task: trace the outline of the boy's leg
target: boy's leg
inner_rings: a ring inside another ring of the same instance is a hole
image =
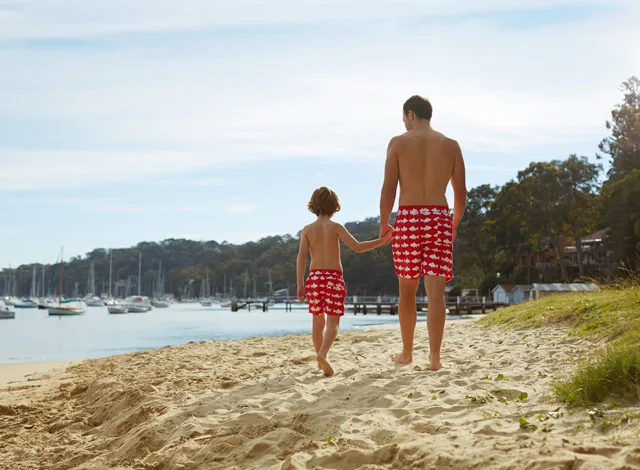
[[[313,343],[316,354],[319,352],[323,342],[323,331],[325,327],[325,315],[326,314],[322,313],[318,315],[313,315],[313,319],[312,332]]]
[[[425,276],[425,288],[428,300],[427,324],[429,340],[431,369],[438,370],[442,368],[440,360],[440,353],[444,331],[446,314],[445,291],[446,277]]]
[[[340,318],[340,316],[334,315],[327,315],[326,329],[321,347],[317,355],[318,363],[327,376],[331,376],[334,372],[328,361],[325,359],[338,333]]]
[[[410,279],[399,277],[399,298],[398,311],[402,340],[403,346],[403,350],[400,354],[390,355],[392,361],[401,364],[408,364],[412,362],[412,358],[414,335],[417,320],[416,303],[416,295],[420,279]]]

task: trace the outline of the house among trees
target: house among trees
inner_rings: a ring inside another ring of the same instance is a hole
[[[516,304],[531,300],[531,285],[519,284],[499,284],[492,289],[493,301],[496,304]]]
[[[581,254],[582,262],[588,274],[593,275],[603,273],[609,271],[612,267],[612,253],[605,247],[605,237],[609,229],[604,229],[587,236],[582,239],[581,244]],[[572,245],[565,247],[565,254],[568,258],[568,264],[572,267],[578,267],[578,249],[574,242]]]

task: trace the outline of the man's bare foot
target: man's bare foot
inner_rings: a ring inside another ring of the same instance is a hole
[[[443,368],[444,368],[444,366],[438,359],[437,361],[431,360],[430,366],[430,370],[435,371],[437,371]]]
[[[329,363],[325,358],[318,355],[316,358],[319,366],[323,371],[325,376],[332,376],[334,375],[334,371]]]
[[[405,358],[404,353],[400,353],[398,354],[390,354],[389,356],[394,363],[406,365],[406,364],[410,364],[412,363],[412,359],[411,357],[407,358]]]

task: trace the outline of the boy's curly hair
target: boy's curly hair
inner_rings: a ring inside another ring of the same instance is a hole
[[[323,215],[332,216],[341,209],[339,198],[335,191],[325,186],[323,186],[315,190],[312,195],[310,200],[307,205],[308,209],[317,216]]]

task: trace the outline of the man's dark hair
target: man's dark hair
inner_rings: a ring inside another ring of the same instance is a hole
[[[413,111],[417,118],[422,119],[431,120],[433,109],[431,103],[426,99],[418,95],[414,95],[405,102],[403,106],[403,111],[405,115],[408,115],[409,111]]]

